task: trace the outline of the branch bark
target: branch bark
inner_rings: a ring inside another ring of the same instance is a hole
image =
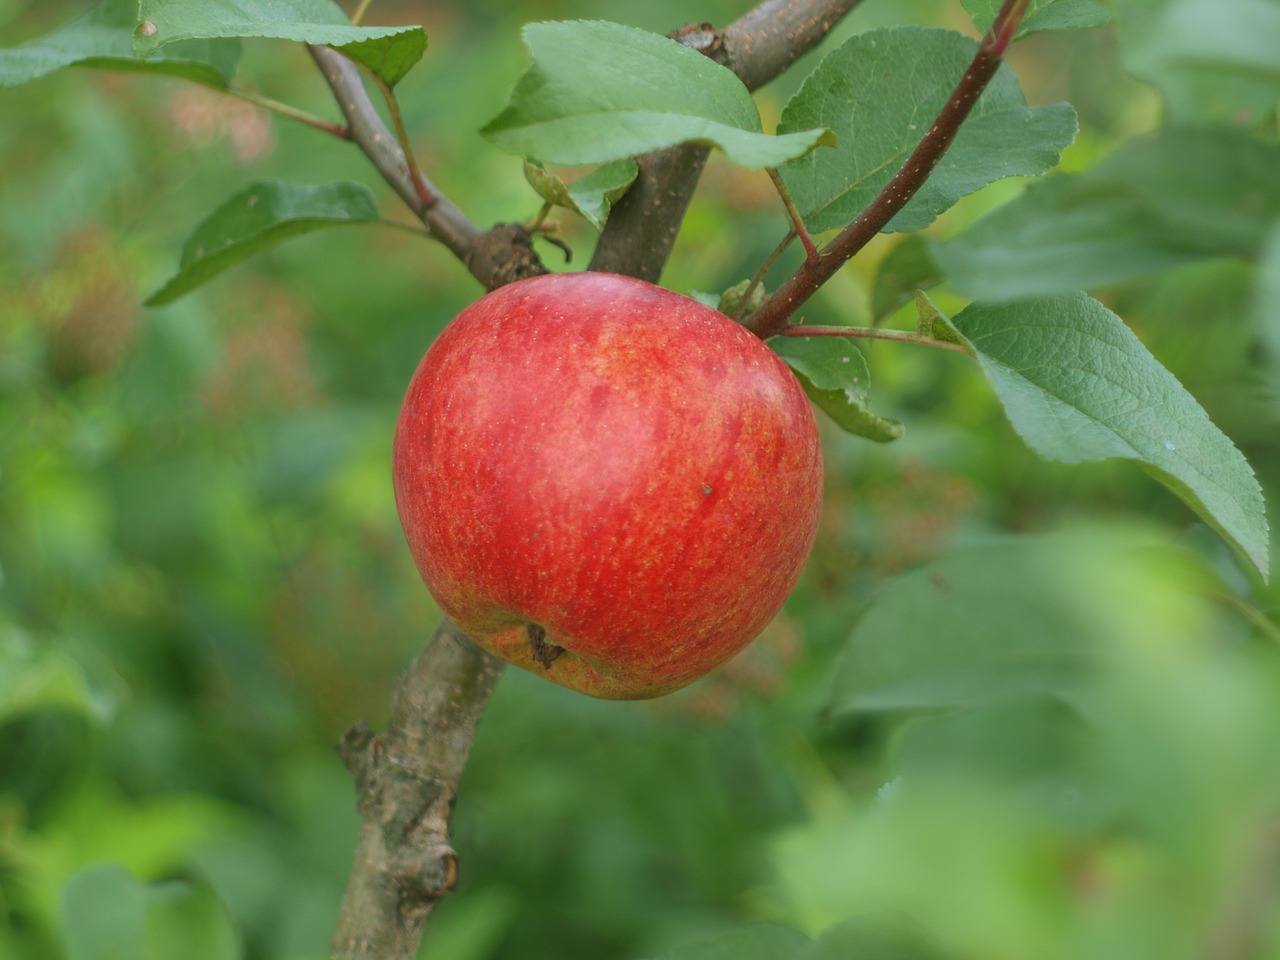
[[[476,646],[446,618],[397,685],[387,731],[375,735],[363,722],[348,729],[338,748],[355,781],[362,826],[353,868],[330,952],[342,960],[412,960],[416,955],[423,928],[436,903],[457,881],[457,858],[449,843],[449,829],[457,788],[483,711],[504,665]]]
[[[331,88],[348,123],[352,139],[367,156],[385,180],[438,240],[450,250],[488,290],[521,278],[547,272],[534,251],[528,233],[515,224],[500,224],[486,231],[478,227],[418,170],[417,181],[396,138],[385,126],[367,94],[359,69],[343,55],[328,47],[310,46],[309,50]]]

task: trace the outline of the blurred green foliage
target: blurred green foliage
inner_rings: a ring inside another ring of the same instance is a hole
[[[1036,459],[1015,436],[977,368],[964,358],[893,343],[867,348],[877,410],[907,425],[905,439],[882,447],[827,429],[828,491],[820,543],[786,612],[744,656],[691,689],[653,703],[598,703],[509,670],[483,722],[454,821],[463,879],[431,923],[423,953],[458,960],[559,957],[1216,958],[1280,958],[1280,638],[1275,590],[1256,581],[1174,496],[1125,463],[1061,466]],[[185,235],[223,200],[257,179],[365,182],[387,216],[403,215],[357,151],[181,80],[65,71],[0,97],[0,874],[0,959],[175,957],[310,960],[324,956],[357,832],[352,788],[331,744],[353,719],[382,723],[393,682],[438,616],[402,545],[387,474],[392,425],[404,384],[432,337],[479,290],[441,249],[397,231],[347,230],[290,241],[164,310],[139,306],[171,274]],[[533,19],[595,17],[665,31],[691,20],[729,21],[742,3],[598,0],[377,2],[371,18],[427,25],[432,48],[398,90],[421,162],[477,223],[529,218],[541,207],[520,166],[477,136],[524,63],[518,25]],[[1277,385],[1254,326],[1256,268],[1240,260],[1211,260],[1101,293],[1248,455],[1273,505],[1280,475]],[[1123,72],[1111,29],[1030,39],[1010,58],[1034,105],[1070,98],[1084,127],[1065,164],[1080,170],[1161,118],[1158,95]],[[678,290],[720,290],[750,274],[786,227],[766,177],[713,159],[663,282]],[[264,93],[334,117],[328,93],[301,49],[249,43],[240,75]],[[876,266],[898,240],[884,237],[822,291],[807,312],[814,322],[867,323]],[[866,1],[837,34],[905,20],[965,28],[959,3]],[[0,44],[15,44],[69,18],[82,4],[0,0]],[[931,229],[946,237],[1022,188],[1003,181],[962,202]],[[1148,44],[1133,49],[1187,112],[1197,103],[1170,59]],[[768,124],[804,72],[804,63],[759,96]],[[586,261],[594,231],[565,220],[575,266]],[[1258,119],[1259,77],[1250,77],[1247,120]],[[1209,119],[1219,118],[1226,84],[1214,87]]]

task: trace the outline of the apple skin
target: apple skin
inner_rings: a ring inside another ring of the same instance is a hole
[[[396,427],[393,471],[398,512],[413,559],[440,608],[483,649],[564,686],[604,699],[656,697],[690,683],[740,652],[775,615],[796,583],[813,544],[821,508],[822,456],[815,419],[804,391],[784,362],[749,331],[704,304],[643,281],[611,274],[574,273],[533,277],[499,288],[462,311],[430,347],[411,380]]]

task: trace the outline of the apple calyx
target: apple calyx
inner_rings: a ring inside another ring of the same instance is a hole
[[[526,626],[532,658],[546,669],[550,669],[555,660],[565,652],[565,648],[546,640],[547,633],[546,629],[539,625],[531,622]]]

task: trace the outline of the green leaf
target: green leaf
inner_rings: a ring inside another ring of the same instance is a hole
[[[858,917],[827,930],[818,942],[812,941],[796,930],[775,924],[757,924],[686,945],[662,954],[654,960],[838,960],[943,960],[943,955],[926,946],[918,933],[899,922],[890,925],[884,915],[872,918]]]
[[[634,160],[625,158],[601,166],[569,184],[560,177],[548,171],[535,161],[526,160],[524,167],[526,179],[544,201],[575,211],[586,219],[598,230],[602,229],[613,203],[625,193],[638,174],[638,168]]]
[[[654,960],[792,960],[800,956],[807,956],[814,943],[794,929],[773,924],[757,924],[752,926],[693,943],[663,953]]]
[[[991,301],[1098,288],[1158,273],[1186,264],[1222,256],[1256,257],[1280,214],[1280,146],[1227,130],[1171,130],[1125,145],[1085,174],[1056,175],[1029,187],[1023,195],[983,218],[963,234],[934,246],[934,256],[954,289],[976,300]]]
[[[893,770],[901,776],[926,775],[951,770],[993,782],[1012,784],[1067,783],[1081,775],[1081,758],[1090,728],[1078,713],[1058,700],[1036,698],[991,704],[923,716],[914,721],[894,743]]]
[[[509,934],[514,921],[521,909],[520,896],[508,886],[499,884],[470,890],[467,896],[454,901],[452,912],[434,915],[424,934],[419,955],[426,957],[446,957],[452,960],[486,960],[496,955],[500,944]]]
[[[819,337],[774,337],[768,343],[794,371],[811,400],[847,432],[879,442],[888,442],[901,438],[904,427],[896,421],[875,415],[868,409],[869,372],[863,355],[848,338],[823,336]]]
[[[187,960],[237,960],[241,955],[237,935],[223,906],[209,889],[178,880],[149,885],[143,883],[117,864],[102,864],[79,873],[68,882],[61,898],[61,924],[69,960],[170,960],[179,956]]]
[[[942,275],[934,259],[929,243],[923,235],[914,234],[901,239],[880,264],[874,283],[872,295],[872,314],[877,321],[882,321],[912,299],[917,291],[927,289],[941,281]]]
[[[123,868],[114,864],[105,864],[87,870],[73,877],[63,890],[61,902],[61,926],[68,960],[118,960],[143,956],[146,936],[146,896],[144,887]]]
[[[145,302],[150,306],[160,306],[171,302],[256,253],[292,237],[331,227],[380,222],[372,196],[363,185],[345,181],[323,185],[311,186],[264,180],[254,184],[225,203],[199,225],[184,245],[178,272],[158,291]]]
[[[394,86],[422,56],[428,40],[421,26],[353,26],[340,6],[330,0],[138,0],[138,23],[133,35],[134,50],[146,58],[170,43],[194,39],[245,37],[275,38],[338,48],[379,76],[388,86]]]
[[[64,67],[73,66],[154,73],[177,76],[217,88],[225,88],[234,74],[241,52],[239,41],[229,39],[188,41],[171,45],[149,61],[140,58],[133,49],[133,36],[137,21],[137,0],[105,0],[78,18],[47,34],[15,47],[0,50],[0,87],[16,86],[37,79]]]
[[[874,711],[972,706],[1004,703],[1053,694],[1075,691],[1093,661],[1100,639],[1094,610],[1101,602],[1085,572],[1099,569],[1104,560],[1117,567],[1124,561],[1111,553],[1103,555],[1087,540],[1024,537],[999,539],[955,548],[943,557],[892,580],[854,628],[835,666],[829,697],[831,707],[839,711]]]
[[[511,91],[506,108],[480,131],[496,146],[513,154],[566,165],[604,163],[685,142],[695,142],[720,148],[732,162],[749,167],[775,167],[832,140],[829,131],[817,129],[775,137],[763,134],[758,110],[745,86],[730,70],[674,40],[646,31],[601,21],[544,22],[526,25],[523,35],[533,61]]]
[[[1077,462],[1116,458],[1132,460],[1172,490],[1266,576],[1268,571],[1268,530],[1262,493],[1249,463],[1172,374],[1152,356],[1118,316],[1082,293],[999,305],[972,304],[950,322],[974,350],[1015,429],[1036,452],[1052,461]]]
[[[1271,374],[1273,392],[1280,397],[1280,222],[1277,223],[1260,257],[1258,282],[1256,296],[1256,314],[1261,341],[1266,354],[1266,362]]]
[[[935,949],[918,937],[867,943],[865,937],[829,932],[831,950],[818,954],[825,960],[962,960],[1067,955],[1061,944],[1077,931],[1060,919],[1070,898],[1053,884],[1067,885],[1059,865],[1072,847],[1062,831],[1045,822],[1042,812],[1001,787],[962,779],[937,777],[923,783],[891,781],[870,804],[831,804],[782,833],[772,845],[771,891],[785,915],[795,916],[806,929],[824,929],[856,912],[918,926],[940,941]]]
[[[1069,597],[1054,589],[1060,578],[1060,560],[1046,556],[1042,545],[1030,540],[966,547],[893,581],[858,623],[841,654],[832,680],[831,705],[839,710],[871,711],[949,707],[998,702],[1068,690],[1078,681],[1084,661],[1086,628]]]
[[[1117,0],[1122,58],[1129,71],[1153,84],[1163,95],[1171,121],[1181,123],[1209,121],[1235,127],[1248,123],[1261,123],[1273,116],[1280,93],[1280,5],[1272,0]]]
[[[943,314],[927,294],[919,290],[915,296],[917,311],[917,333],[922,336],[948,343],[953,343],[963,347],[970,356],[977,360],[976,354],[971,345],[953,327],[950,318]]]
[[[814,231],[840,227],[854,219],[882,189],[924,136],[977,52],[977,42],[952,31],[914,27],[892,27],[853,36],[825,58],[787,104],[778,127],[781,132],[826,125],[835,132],[839,146],[790,162],[779,170],[808,227]],[[1077,131],[1074,111],[1066,104],[1029,108],[1013,72],[1002,66],[974,107],[946,155],[919,192],[885,229],[891,233],[922,229],[958,199],[996,180],[1014,175],[1038,175],[1054,165]]]
[[[638,174],[638,166],[630,157],[604,165],[569,184],[568,191],[572,207],[599,230],[603,227],[613,203],[626,193]]]
[[[1097,27],[1110,23],[1115,19],[1115,15],[1106,0],[1031,0],[1015,34],[1014,40],[1022,39],[1036,33],[1053,30],[1066,30]],[[1002,0],[962,0],[962,4],[972,17],[978,30],[984,33],[989,30],[1002,4]]]
[[[766,298],[766,291],[763,283],[755,283],[750,279],[745,279],[732,285],[721,293],[714,307],[735,320],[748,315],[762,306]]]
[[[180,957],[184,960],[238,960],[242,955],[237,934],[225,907],[208,887],[181,881],[169,881],[151,885],[147,891],[147,960],[169,960]]]
[[[572,209],[573,204],[569,196],[568,186],[564,179],[548,170],[537,161],[525,159],[523,170],[526,180],[544,202]]]
[[[0,723],[28,713],[56,710],[91,716],[100,716],[105,708],[95,701],[83,670],[69,655],[55,651],[38,649],[29,637],[12,626],[0,622]]]
[[[918,925],[904,916],[890,916],[884,913],[857,916],[824,932],[817,947],[804,956],[804,960],[949,960],[953,955],[945,954],[930,944]]]
[[[364,30],[369,34],[368,38],[344,43],[333,43],[329,45],[341,50],[345,55],[363,65],[380,78],[390,87],[396,86],[403,78],[422,58],[427,48],[428,40],[425,29],[419,26],[411,26],[392,33],[382,32],[391,28],[351,28]]]

